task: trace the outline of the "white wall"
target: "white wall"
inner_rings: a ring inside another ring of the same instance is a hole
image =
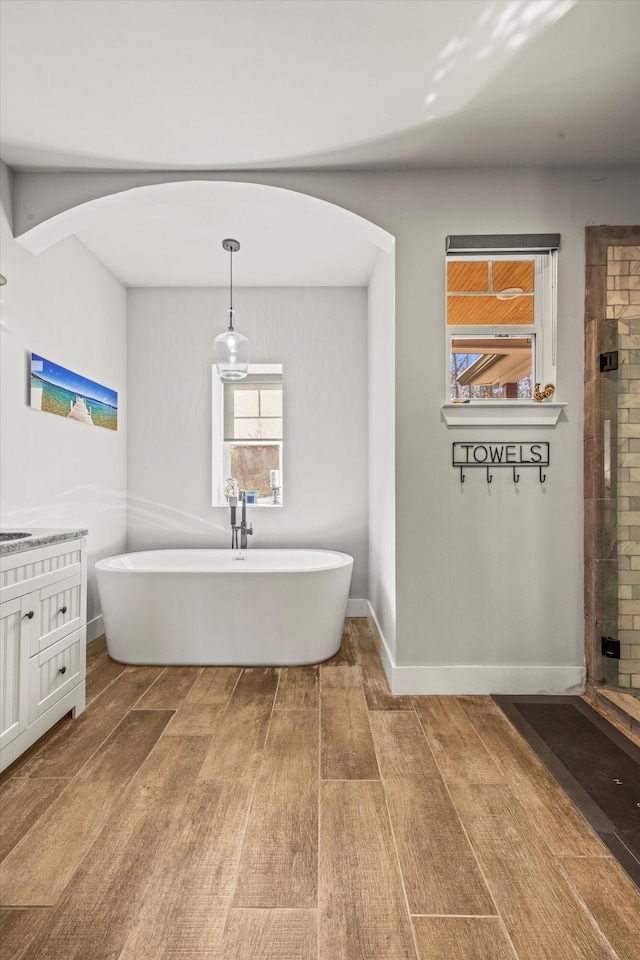
[[[396,657],[396,614],[395,473],[395,268],[394,253],[378,250],[368,290],[368,369],[369,373],[368,394],[369,420],[368,426],[369,446],[369,577],[367,597],[391,657]]]
[[[247,508],[255,531],[249,547],[303,546],[343,550],[355,558],[351,597],[366,598],[368,573],[367,406],[367,294],[364,288],[234,288],[235,326],[251,340],[251,363],[281,362],[284,367],[284,504],[281,509]],[[129,290],[129,548],[133,550],[175,546],[227,547],[230,541],[228,508],[211,506],[211,362],[213,338],[227,326],[228,289],[145,289]]]
[[[11,236],[10,173],[2,164],[1,269],[8,282],[0,291],[3,302],[0,338],[1,373],[0,524],[4,527],[88,528],[89,532],[88,636],[91,640],[102,631],[92,565],[99,559],[126,549],[126,296],[124,288],[75,237],[66,239],[37,257],[30,256]],[[29,408],[30,355],[32,351],[116,390],[119,395],[118,431],[94,428]]]
[[[584,266],[584,229],[587,224],[631,224],[640,222],[640,180],[637,167],[520,169],[506,168],[379,172],[348,171],[207,173],[45,174],[19,177],[21,229],[82,201],[147,184],[181,180],[225,180],[257,182],[299,191],[344,207],[381,226],[396,238],[396,424],[397,614],[396,663],[426,688],[467,690],[477,681],[494,691],[525,684],[532,692],[582,675],[584,660],[583,595],[583,496],[582,471]],[[444,395],[444,244],[447,233],[560,232],[557,401],[567,401],[566,414],[555,428],[450,428],[440,418]],[[551,465],[544,488],[528,473],[516,489],[506,470],[488,488],[479,474],[469,479],[461,490],[457,473],[451,466],[452,441],[533,438],[551,442]]]

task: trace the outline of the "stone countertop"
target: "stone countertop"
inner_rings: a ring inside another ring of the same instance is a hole
[[[71,530],[32,528],[28,526],[14,530],[2,530],[0,533],[28,532],[30,536],[0,542],[0,556],[17,553],[28,550],[61,542],[78,539],[88,535],[88,529]]]

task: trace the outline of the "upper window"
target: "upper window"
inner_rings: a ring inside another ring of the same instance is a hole
[[[214,370],[213,381],[213,505],[224,505],[232,487],[238,491],[246,490],[248,503],[263,506],[278,506],[283,504],[283,386],[282,365],[266,365],[250,364],[248,376],[241,381],[221,382]]]
[[[449,401],[482,400],[532,400],[535,382],[555,383],[555,264],[556,236],[529,237],[480,237],[448,238],[446,290],[447,298],[447,359],[448,397]],[[522,249],[520,240],[525,240],[530,249]],[[546,245],[546,249],[539,249],[540,240]]]

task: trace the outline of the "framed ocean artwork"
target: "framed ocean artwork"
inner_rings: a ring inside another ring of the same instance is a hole
[[[30,407],[90,425],[117,430],[118,394],[109,388],[86,378],[32,352],[31,356]]]

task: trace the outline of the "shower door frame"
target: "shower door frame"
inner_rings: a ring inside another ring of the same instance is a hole
[[[640,226],[588,226],[585,231],[585,308],[584,437],[584,557],[585,579],[585,653],[588,688],[600,685],[608,679],[607,659],[601,653],[601,637],[617,637],[618,629],[617,493],[617,372],[600,373],[600,353],[618,350],[618,318],[608,317],[607,304],[607,268],[608,248],[612,246],[640,246]],[[605,457],[608,452],[608,483],[605,478]]]

